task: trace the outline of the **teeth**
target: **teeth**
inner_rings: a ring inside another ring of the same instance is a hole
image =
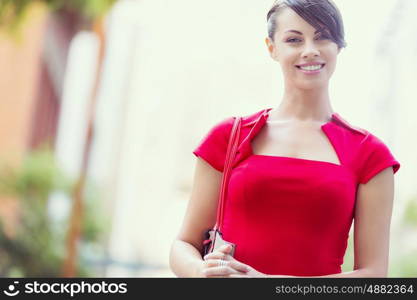
[[[318,70],[322,68],[322,65],[315,65],[313,66],[299,67],[303,70],[309,71],[313,71]]]

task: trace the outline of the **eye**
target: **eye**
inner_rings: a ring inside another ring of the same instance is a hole
[[[290,38],[289,40],[288,38],[286,42],[293,43],[293,42],[302,41],[300,39],[296,38]]]

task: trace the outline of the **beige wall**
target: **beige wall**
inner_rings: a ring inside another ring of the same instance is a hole
[[[28,13],[27,18],[20,36],[16,35],[12,37],[3,31],[0,31],[0,145],[0,160],[5,156],[13,160],[19,160],[24,153],[28,144],[28,135],[30,131],[31,119],[38,81],[37,80],[38,75],[43,34],[46,16],[45,10],[39,6],[34,6],[32,10]]]

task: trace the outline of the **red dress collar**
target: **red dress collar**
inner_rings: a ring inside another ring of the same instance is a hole
[[[243,118],[242,127],[247,127],[252,126],[257,129],[261,129],[266,122],[269,112],[273,108],[268,108],[254,114],[244,117]],[[353,131],[359,133],[366,134],[367,132],[363,129],[352,125],[342,117],[336,112],[334,112],[331,117],[331,120],[328,122],[323,124],[322,126],[325,126],[330,123],[334,123],[340,125]],[[257,133],[255,129],[255,134]]]
[[[234,165],[238,164],[242,160],[251,155],[252,150],[251,143],[252,140],[258,133],[266,123],[268,116],[269,112],[273,108],[267,108],[256,113],[242,118],[241,136],[235,159]],[[330,127],[340,127],[348,129],[353,132],[366,135],[366,131],[358,127],[353,126],[340,116],[338,113],[334,112],[332,115],[330,120],[322,125],[321,128],[326,130]]]

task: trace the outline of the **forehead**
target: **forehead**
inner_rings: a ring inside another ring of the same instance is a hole
[[[288,30],[296,30],[301,32],[304,34],[315,34],[316,29],[303,19],[297,13],[291,9],[287,7],[285,7],[277,14],[276,18],[277,29],[276,33],[282,35]]]

